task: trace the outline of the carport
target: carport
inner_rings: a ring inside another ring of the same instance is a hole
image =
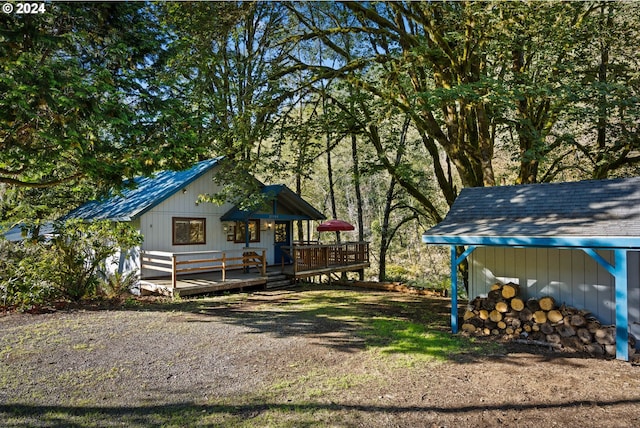
[[[423,240],[424,244],[450,246],[451,271],[451,326],[454,333],[458,331],[457,295],[458,291],[458,267],[477,247],[546,248],[570,249],[584,251],[614,277],[615,293],[616,358],[628,361],[629,300],[628,295],[630,288],[638,288],[639,284],[629,284],[629,269],[639,269],[636,265],[630,266],[628,262],[628,251],[640,251],[640,177],[623,179],[595,180],[565,183],[555,183],[463,189],[443,222],[424,233]],[[613,264],[606,260],[595,250],[607,250],[613,252]]]

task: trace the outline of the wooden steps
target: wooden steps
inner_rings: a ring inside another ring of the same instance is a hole
[[[266,289],[272,289],[283,288],[289,286],[293,284],[293,282],[290,277],[284,274],[276,272],[268,272],[267,275]]]

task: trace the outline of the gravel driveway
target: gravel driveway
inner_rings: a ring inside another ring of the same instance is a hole
[[[310,286],[291,289],[225,295],[168,304],[148,303],[118,309],[74,310],[35,315],[15,314],[0,316],[0,425],[7,426],[399,426],[582,426],[640,426],[640,368],[624,362],[550,353],[544,349],[458,339],[462,345],[449,351],[447,299],[336,287]],[[384,331],[394,325],[395,332]]]

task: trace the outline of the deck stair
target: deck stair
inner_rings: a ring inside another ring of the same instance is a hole
[[[277,271],[267,271],[267,276],[266,289],[272,289],[283,288],[292,285],[293,283],[292,279],[288,276]]]

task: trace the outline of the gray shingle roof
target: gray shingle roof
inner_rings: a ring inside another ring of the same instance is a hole
[[[444,220],[439,224],[426,232],[424,236],[449,236],[462,235],[485,236],[571,236],[586,237],[597,236],[640,237],[640,177],[633,178],[509,186],[504,186],[463,189]]]

